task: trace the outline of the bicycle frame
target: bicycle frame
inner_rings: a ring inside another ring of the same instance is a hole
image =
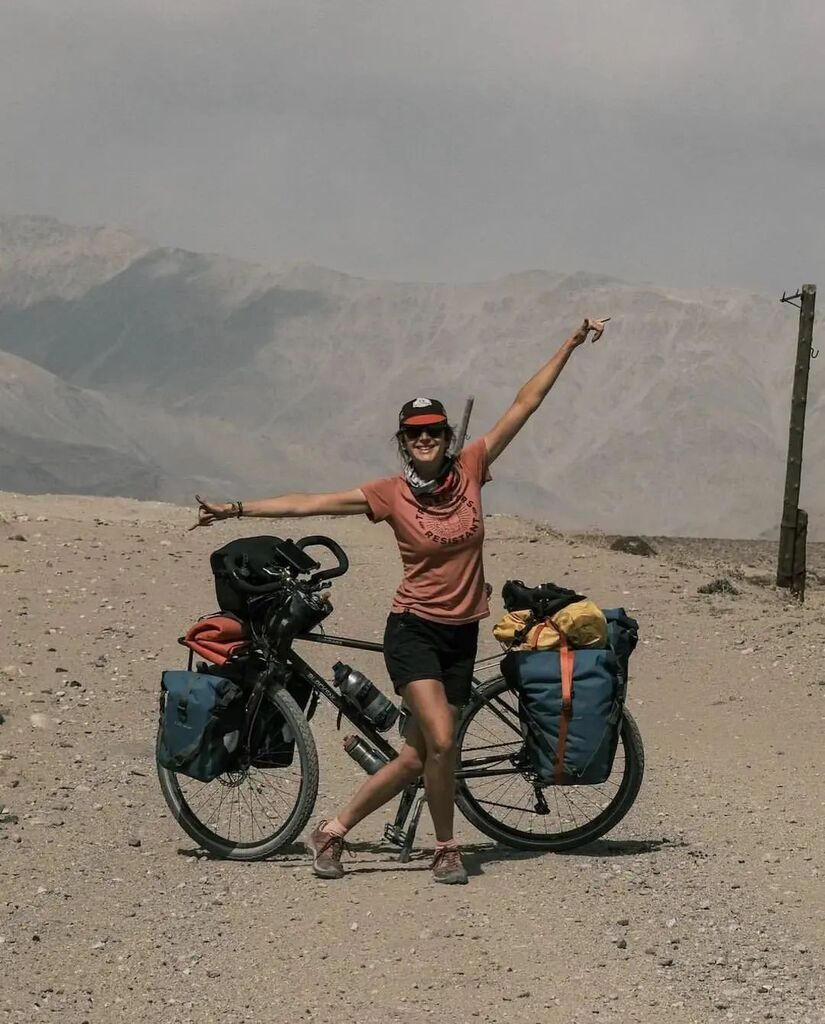
[[[325,697],[338,711],[340,716],[346,717],[379,751],[389,761],[398,756],[398,751],[378,731],[370,720],[364,716],[302,658],[290,649],[289,660],[293,668],[314,689],[307,715],[312,713],[317,705],[318,695]],[[405,862],[409,860],[413,842],[425,799],[423,788],[423,780],[420,778],[402,792],[398,809],[394,821],[386,825],[384,832],[385,839],[400,848],[400,861]],[[311,632],[298,635],[295,640],[383,654],[383,644],[352,638]],[[484,764],[492,764],[501,758],[489,757],[474,760],[471,767],[457,766],[456,780],[484,775],[513,774],[514,768],[480,768]],[[474,674],[471,684],[471,696],[478,697],[481,691],[482,682]],[[517,729],[517,718],[515,724],[497,709],[492,709],[501,719]],[[495,660],[497,654],[478,663]]]

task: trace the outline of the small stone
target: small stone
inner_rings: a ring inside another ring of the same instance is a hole
[[[705,594],[728,594],[734,596],[738,596],[740,592],[731,582],[728,578],[718,578],[698,587],[698,593]]]
[[[137,848],[141,847],[141,839],[137,837],[132,837],[128,839],[128,844],[130,847]]]
[[[18,534],[10,536],[10,540],[15,541],[22,542],[26,542],[27,538],[22,534]]]
[[[627,943],[626,939],[622,938],[616,942],[617,949],[627,949]]]
[[[625,537],[618,537],[610,545],[610,550],[647,557],[656,555],[656,551],[647,541],[640,537],[634,536],[629,536]]]
[[[350,930],[354,932],[358,930],[359,926],[357,922],[353,922],[350,926]]]
[[[30,722],[33,728],[40,729],[47,729],[53,724],[53,720],[43,713],[33,713],[30,717]]]

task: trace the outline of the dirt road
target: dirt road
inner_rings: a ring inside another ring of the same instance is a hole
[[[0,879],[0,1023],[179,1024],[442,1020],[507,1024],[748,1021],[824,1022],[825,790],[825,589],[811,589],[803,609],[754,579],[771,570],[771,545],[671,543],[654,559],[613,553],[596,539],[572,539],[514,518],[488,518],[487,574],[497,591],[507,577],[572,584],[605,606],[623,604],[641,621],[642,642],[633,659],[630,704],[645,737],[648,767],[638,804],[614,833],[590,848],[565,856],[518,854],[495,845],[459,820],[472,884],[439,888],[430,882],[427,824],[419,837],[420,856],[402,866],[379,840],[389,813],[379,813],[352,833],[355,856],[341,882],[319,882],[298,848],[270,862],[241,866],[204,858],[168,815],[154,776],[152,755],[160,669],[182,664],[176,638],[194,618],[214,609],[207,553],[241,531],[239,523],[186,534],[192,513],[171,506],[102,499],[23,497],[0,494],[1,653],[0,662]],[[390,530],[353,520],[278,524],[282,537],[328,531],[349,551],[353,569],[335,588],[329,629],[378,639],[399,569]],[[363,776],[341,749],[331,709],[313,719],[323,766],[318,812],[330,814]],[[699,595],[698,586],[724,574],[741,595]],[[386,687],[381,660],[359,654],[356,665]],[[336,658],[321,651],[313,663],[326,670]]]

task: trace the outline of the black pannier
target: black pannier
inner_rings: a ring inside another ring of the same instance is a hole
[[[250,702],[256,682],[266,670],[266,664],[256,653],[236,658],[219,666],[198,662],[197,668],[200,673],[226,678],[237,684],[244,692],[247,703],[247,713],[244,719],[242,745],[248,752],[253,767],[264,768],[289,767],[294,759],[294,740],[285,728],[286,724],[280,711],[266,698],[260,701],[255,712]],[[313,716],[317,703],[311,700],[314,691],[309,682],[300,676],[290,673],[285,687],[309,720]]]

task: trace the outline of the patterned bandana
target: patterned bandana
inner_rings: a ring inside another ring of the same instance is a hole
[[[431,480],[425,480],[418,475],[410,458],[405,456],[403,474],[412,493],[417,497],[443,494],[454,487],[458,479],[458,475],[453,458],[449,457],[445,460],[445,465],[437,476]]]

